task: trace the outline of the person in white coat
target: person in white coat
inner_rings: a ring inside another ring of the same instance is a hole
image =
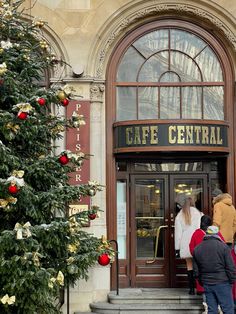
[[[186,260],[187,271],[188,277],[189,287],[190,289],[188,293],[192,295],[195,294],[195,280],[193,276],[193,265],[192,256],[189,249],[189,245],[192,235],[196,229],[200,228],[200,224],[201,216],[204,214],[196,208],[192,197],[186,196],[186,198],[182,208],[177,215],[175,219],[175,244],[176,256]]]

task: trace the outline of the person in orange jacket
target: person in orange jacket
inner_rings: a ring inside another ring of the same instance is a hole
[[[213,225],[217,226],[218,227],[228,246],[231,248],[234,241],[234,237],[236,230],[236,212],[235,208],[232,203],[232,198],[230,194],[226,193],[222,193],[222,191],[218,189],[216,189],[216,193],[212,192],[213,200]]]

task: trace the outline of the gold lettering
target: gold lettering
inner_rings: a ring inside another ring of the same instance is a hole
[[[202,126],[202,144],[209,144],[209,130],[207,126]]]
[[[132,133],[132,128],[130,127],[128,128],[126,128],[126,143],[127,145],[131,145],[132,143],[132,136],[131,138],[133,131]]]
[[[223,141],[222,137],[221,136],[221,128],[219,127],[215,128],[217,129],[217,143],[218,145],[222,145]]]
[[[176,126],[169,126],[169,144],[175,144],[176,142],[176,135],[174,134],[176,131]]]
[[[140,133],[140,128],[139,127],[135,127],[134,130],[134,144],[141,144]]]
[[[196,144],[200,144],[200,137],[201,127],[199,126],[195,126],[194,129],[196,136]]]
[[[76,134],[77,140],[78,141],[80,141],[80,134],[78,133]]]
[[[189,144],[193,144],[193,126],[186,126],[186,143]]]
[[[184,132],[185,128],[184,126],[179,125],[178,127],[177,125],[178,136],[177,143],[180,144],[184,144],[185,142]]]
[[[144,125],[142,128],[142,144],[146,144],[147,142],[147,138],[149,134],[149,127],[147,126],[145,127]]]
[[[211,127],[210,130],[210,144],[215,144],[216,146],[216,140],[215,127]]]
[[[158,126],[152,126],[150,127],[151,131],[151,136],[150,143],[153,144],[158,144]]]

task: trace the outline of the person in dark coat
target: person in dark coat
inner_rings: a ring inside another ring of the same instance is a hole
[[[196,246],[193,252],[193,262],[194,276],[198,279],[200,284],[204,287],[208,309],[208,314],[214,314],[218,313],[218,304],[219,304],[224,314],[234,314],[234,305],[232,293],[232,285],[236,278],[235,266],[232,258],[230,249],[221,239],[218,234],[219,230],[218,226],[209,226],[205,236],[200,244]]]
[[[193,255],[194,248],[202,242],[205,235],[206,235],[206,231],[209,226],[211,226],[212,222],[212,219],[207,215],[203,215],[201,218],[200,224],[200,228],[196,230],[195,231],[192,236],[189,246],[190,250],[190,253]],[[202,294],[204,291],[203,287],[199,284],[198,279],[196,282],[196,286],[197,294]],[[219,232],[218,234],[221,239],[225,242],[225,241],[221,233]]]

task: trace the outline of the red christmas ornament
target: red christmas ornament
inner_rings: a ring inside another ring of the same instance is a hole
[[[96,213],[92,213],[88,215],[88,216],[90,220],[94,220],[96,217],[97,216]]]
[[[110,256],[109,258],[108,254],[105,253],[101,254],[98,258],[98,262],[101,266],[105,266],[109,264],[110,262]]]
[[[8,188],[8,190],[10,194],[14,194],[18,193],[19,190],[16,185],[10,185]]]
[[[69,161],[69,157],[68,159],[67,155],[63,155],[59,157],[59,161],[62,165],[66,165]]]
[[[62,100],[61,99],[61,103],[64,107],[68,106],[69,102],[69,100],[70,99],[66,98]]]
[[[26,112],[19,112],[17,116],[18,116],[19,119],[23,120],[27,119],[28,113]]]
[[[46,99],[42,97],[41,97],[37,99],[37,101],[40,106],[44,106],[46,103]]]

